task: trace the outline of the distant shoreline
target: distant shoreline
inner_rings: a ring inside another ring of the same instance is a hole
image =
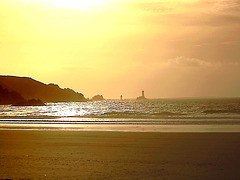
[[[149,101],[154,100],[207,100],[211,99],[209,100],[214,99],[212,100],[221,99],[240,99],[240,97],[216,97],[212,96],[214,97],[172,97],[160,98],[162,97],[158,98],[147,98],[145,99],[146,101],[151,100]],[[123,100],[119,99],[111,98],[107,99],[107,98],[104,100],[109,101],[107,100],[112,101],[110,100],[115,101],[129,101],[127,100],[132,101],[137,101],[136,98],[131,98],[121,99]]]

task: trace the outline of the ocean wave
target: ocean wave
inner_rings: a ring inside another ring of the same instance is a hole
[[[163,111],[165,112],[153,113],[149,113],[133,112],[108,112],[103,114],[99,114],[93,115],[92,114],[84,116],[84,117],[95,118],[101,117],[102,118],[154,118],[165,117],[178,116],[182,116],[186,114],[178,113],[169,112]]]
[[[224,113],[228,114],[230,113],[233,114],[240,114],[240,109],[234,109],[230,110],[207,110],[203,111],[203,113],[208,114],[226,114]]]

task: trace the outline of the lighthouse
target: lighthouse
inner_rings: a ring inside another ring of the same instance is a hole
[[[145,97],[144,90],[142,90],[142,96],[137,97],[137,100],[147,100]]]

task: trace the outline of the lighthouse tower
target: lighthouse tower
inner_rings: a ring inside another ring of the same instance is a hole
[[[144,90],[142,90],[142,96],[137,97],[137,100],[147,100],[145,97]]]

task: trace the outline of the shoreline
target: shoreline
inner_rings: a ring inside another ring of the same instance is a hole
[[[181,133],[188,132],[192,133],[197,132],[207,133],[209,132],[218,133],[216,132],[222,133],[220,132],[239,133],[240,131],[240,125],[221,125],[223,124],[215,125],[217,124],[209,125],[157,125],[147,124],[149,125],[143,124],[142,125],[136,124],[58,124],[8,124],[0,123],[0,130],[33,130],[37,131],[44,130],[51,131],[55,130],[62,131],[100,131],[133,132],[177,132]]]

